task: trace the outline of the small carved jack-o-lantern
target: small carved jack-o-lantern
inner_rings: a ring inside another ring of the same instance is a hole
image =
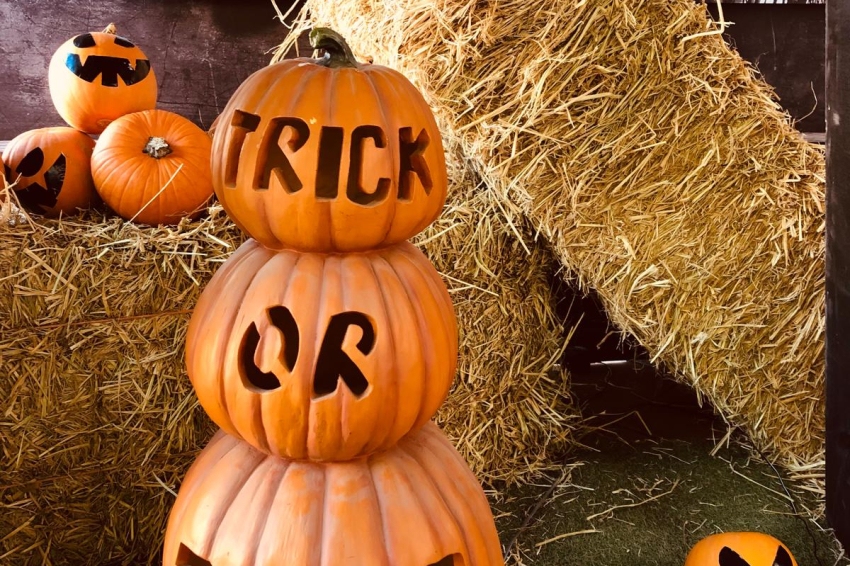
[[[450,389],[456,368],[458,341],[456,317],[445,285],[424,254],[407,242],[365,253],[334,255],[268,249],[248,239],[216,273],[200,297],[189,325],[186,350],[187,370],[203,409],[219,426],[265,452],[294,459],[345,460],[390,447],[407,433],[424,424],[435,414]]]
[[[713,535],[705,538],[695,545],[686,559],[685,566],[798,566],[796,561],[786,546],[770,535],[754,532],[734,532]]]
[[[17,197],[24,209],[50,217],[75,213],[79,209],[86,209],[99,202],[92,180],[90,162],[95,142],[90,136],[66,126],[33,130],[20,134],[9,143],[3,155],[6,177],[13,185]]]
[[[360,251],[396,243],[413,237],[438,217],[446,199],[447,181],[443,146],[434,116],[421,94],[403,75],[384,66],[358,63],[342,38],[330,30],[318,28],[310,35],[314,46],[327,54],[321,59],[298,58],[284,61],[255,72],[238,88],[217,121],[213,144],[212,168],[214,189],[225,211],[243,231],[271,249],[292,248],[304,251],[333,252]]]
[[[339,566],[499,566],[504,564],[494,520],[487,499],[462,457],[434,424],[429,423],[388,451],[348,462],[322,463],[284,460],[260,452],[220,430],[188,471],[168,520],[164,548],[163,566],[264,566],[321,564]]]
[[[54,53],[49,66],[48,81],[51,97],[60,116],[72,127],[91,134],[99,134],[110,123],[122,115],[155,108],[157,93],[156,79],[149,61],[141,49],[125,38],[116,35],[114,26],[110,25],[104,32],[92,32],[79,35],[67,41]]]

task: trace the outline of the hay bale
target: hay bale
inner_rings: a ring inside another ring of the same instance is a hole
[[[823,474],[824,162],[822,153],[805,142],[776,103],[773,92],[725,42],[703,6],[690,0],[525,0],[521,2],[465,0],[439,1],[309,0],[291,39],[313,22],[336,29],[350,40],[356,55],[399,69],[421,89],[437,114],[447,143],[459,148],[513,219],[523,215],[550,241],[559,258],[580,285],[596,289],[613,321],[640,341],[657,361],[690,383],[732,423],[743,426],[762,450],[819,491]]]
[[[579,419],[578,409],[569,396],[569,381],[558,363],[566,343],[555,310],[549,279],[556,263],[550,249],[532,241],[523,228],[511,228],[491,192],[465,168],[452,171],[453,182],[443,215],[415,240],[446,280],[459,319],[460,335],[458,374],[450,395],[435,418],[482,481],[515,483],[553,466],[552,457],[571,445],[573,430]]]
[[[16,225],[0,222],[0,355],[4,376],[0,383],[0,435],[4,458],[0,470],[0,564],[153,564],[158,560],[167,516],[186,470],[215,429],[199,405],[185,372],[183,357],[186,326],[200,290],[243,238],[217,205],[206,219],[172,228],[147,228],[93,213],[67,220],[32,220]],[[563,342],[544,272],[555,261],[550,252],[538,247],[529,257],[519,246],[505,224],[472,184],[454,187],[446,213],[421,239],[421,244],[445,276],[458,312],[461,334],[459,378],[439,419],[482,479],[514,479],[537,471],[548,462],[547,453],[567,444],[575,410],[567,403],[565,379],[548,375]]]

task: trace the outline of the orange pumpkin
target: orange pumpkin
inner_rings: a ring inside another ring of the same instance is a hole
[[[416,235],[439,216],[445,201],[447,183],[444,153],[440,134],[430,108],[415,87],[401,74],[383,66],[357,63],[343,39],[328,29],[316,28],[311,35],[314,46],[326,52],[324,59],[299,58],[284,61],[255,72],[234,93],[221,115],[214,136],[212,166],[215,191],[226,212],[243,231],[269,248],[292,248],[305,251],[330,252],[361,251],[400,242]]]
[[[797,566],[797,563],[787,547],[777,539],[769,535],[755,532],[734,532],[713,535],[705,538],[695,545],[687,557],[685,566]]]
[[[303,565],[438,566],[495,566],[504,564],[493,517],[486,497],[460,455],[435,425],[430,423],[389,451],[349,462],[323,464],[270,457],[219,430],[194,463],[183,482],[168,521],[164,549],[164,566],[210,565],[253,566]]]
[[[74,129],[65,127],[53,127],[33,130],[20,134],[9,143],[3,155],[4,166],[7,179],[14,184],[16,195],[24,209],[49,217],[56,217],[75,213],[80,209],[88,209],[99,201],[93,185],[90,166],[90,161],[95,143],[91,137]]]
[[[270,250],[248,239],[216,273],[200,297],[189,324],[186,346],[187,370],[201,404],[212,420],[229,433],[268,453],[293,459],[346,460],[389,447],[432,417],[446,397],[454,377],[458,347],[457,322],[449,295],[438,273],[420,251],[408,242],[366,253],[335,255]]]
[[[99,138],[92,159],[92,172],[96,189],[106,203],[123,218],[150,225],[175,224],[184,217],[196,218],[213,195],[210,177],[210,138],[204,131],[182,116],[162,110],[149,110],[124,116],[111,123]]]
[[[65,42],[53,55],[48,70],[48,85],[53,103],[61,117],[72,127],[91,134],[99,134],[112,121],[125,114],[155,108],[157,94],[157,82],[149,61],[143,52],[129,40],[116,35],[114,26],[110,24],[104,32],[92,32],[79,35]]]

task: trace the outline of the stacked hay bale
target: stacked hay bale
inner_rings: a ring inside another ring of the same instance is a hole
[[[471,163],[512,219],[525,216],[551,243],[561,261],[580,285],[596,289],[613,321],[643,344],[656,360],[690,383],[732,423],[743,426],[761,449],[819,490],[823,469],[823,239],[824,201],[823,156],[795,131],[768,88],[722,39],[704,6],[689,0],[509,1],[309,0],[293,37],[313,22],[336,29],[349,39],[356,55],[394,67],[410,77],[436,110],[445,138]]]
[[[146,228],[94,213],[70,220],[0,221],[0,358],[5,377],[0,382],[0,436],[4,462],[0,467],[0,563],[69,565],[113,563],[154,564],[159,556],[166,519],[181,477],[215,429],[200,409],[184,368],[183,350],[187,323],[199,293],[216,269],[242,241],[242,235],[215,205],[206,219],[169,228]],[[483,480],[514,480],[546,466],[551,452],[567,445],[576,411],[569,403],[564,375],[550,373],[564,342],[554,314],[546,273],[554,262],[551,252],[528,241],[533,253],[527,254],[490,199],[471,178],[453,186],[445,215],[419,241],[445,278],[456,305],[461,335],[459,374],[456,385],[438,419]]]

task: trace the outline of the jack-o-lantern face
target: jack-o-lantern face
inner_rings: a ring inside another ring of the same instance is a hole
[[[709,536],[699,542],[691,551],[686,559],[685,566],[797,566],[797,562],[791,554],[787,547],[774,537],[762,533],[750,532],[740,532],[736,533],[725,533]]]
[[[250,239],[217,271],[198,301],[188,328],[186,356],[188,374],[205,411],[221,428],[266,452],[293,459],[345,460],[390,447],[410,431],[424,425],[443,403],[453,381],[457,358],[457,323],[451,300],[440,277],[423,253],[408,242],[368,253],[331,255],[270,250]]]
[[[355,461],[323,464],[270,457],[220,430],[194,462],[181,486],[169,518],[165,538],[163,566],[276,566],[280,565],[459,566],[500,566],[504,564],[495,524],[486,497],[461,456],[432,422],[388,451]]]
[[[92,180],[90,162],[95,143],[92,138],[72,128],[59,127],[33,130],[19,135],[9,143],[4,154],[6,179],[15,184],[16,195],[22,206],[27,210],[50,217],[75,213],[79,209],[87,209],[99,201]]]
[[[69,40],[58,49],[52,58],[49,69],[49,85],[51,96],[58,112],[68,124],[80,130],[91,134],[100,133],[110,123],[122,115],[154,108],[157,94],[156,79],[150,62],[142,51],[130,41],[111,32],[84,33]]]
[[[213,183],[219,200],[230,217],[243,231],[271,249],[292,248],[304,251],[333,252],[360,251],[399,242],[411,238],[436,219],[445,203],[447,183],[443,146],[433,114],[420,93],[399,73],[383,66],[357,63],[342,39],[329,30],[318,30],[314,44],[327,52],[325,59],[295,59],[283,61],[254,73],[237,90],[218,119],[214,136],[212,160]]]

